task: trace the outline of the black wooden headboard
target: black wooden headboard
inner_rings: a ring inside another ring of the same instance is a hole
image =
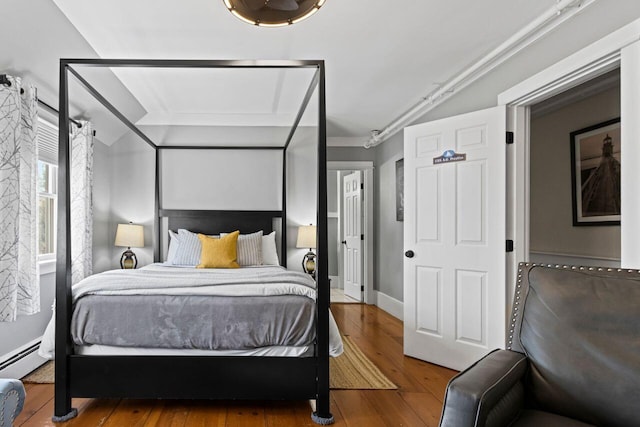
[[[283,218],[283,211],[242,211],[220,210],[181,210],[163,209],[159,211],[159,217],[168,219],[168,230],[175,230],[182,228],[197,233],[211,235],[239,230],[241,234],[247,234],[262,230],[265,235],[274,231],[274,220]],[[280,248],[280,255],[281,265],[286,259],[286,246],[283,241]],[[166,238],[166,230],[160,237],[161,242]],[[281,230],[278,230],[278,238],[282,237]]]
[[[160,217],[168,217],[168,226],[170,230],[176,230],[182,228],[198,233],[209,234],[218,234],[222,232],[228,232],[239,230],[242,234],[246,234],[262,230],[267,234],[273,231],[273,222],[275,218],[282,218],[282,211],[236,211],[214,210],[160,210]]]

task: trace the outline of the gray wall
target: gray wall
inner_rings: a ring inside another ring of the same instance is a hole
[[[40,299],[41,309],[39,313],[28,316],[19,316],[15,322],[0,322],[0,360],[9,353],[13,353],[17,349],[42,335],[48,323],[52,316],[52,307],[55,291],[55,273],[41,274],[40,279]]]
[[[58,94],[58,66],[60,57],[95,57],[95,53],[88,44],[60,11],[51,0],[32,0],[27,2],[20,0],[3,0],[0,30],[0,72],[14,74],[37,86],[39,98],[55,106]],[[13,352],[20,347],[41,336],[52,314],[51,308],[55,291],[55,274],[48,273],[40,275],[40,295],[41,311],[37,314],[29,316],[19,316],[15,322],[7,323],[0,323],[0,360],[5,354]],[[73,106],[71,110],[75,113],[78,109]]]
[[[35,85],[38,90],[38,97],[51,105],[57,105],[59,59],[72,57],[93,58],[98,56],[52,1],[48,0],[3,0],[0,22],[0,72],[14,74]],[[32,340],[41,336],[52,314],[51,308],[55,289],[55,274],[47,273],[40,276],[41,298],[41,312],[31,316],[20,316],[14,323],[0,323],[0,358],[6,353],[14,351]],[[86,94],[80,99],[70,98],[70,114],[75,117],[81,114],[94,122],[99,134],[112,138],[119,134],[120,128],[113,126],[116,121],[110,114],[96,107],[96,102],[90,99],[90,95]],[[136,119],[142,115],[142,108],[114,75],[109,71],[104,73],[102,81],[96,84],[102,88],[108,88],[109,98],[131,117]],[[98,207],[95,249],[94,256],[98,258],[93,267],[99,271],[108,268],[105,246],[101,243],[106,237],[105,233],[102,201],[95,201]],[[97,187],[106,182],[100,169],[105,165],[97,161],[95,174],[98,178]],[[103,147],[97,146],[97,158],[100,158]]]
[[[412,124],[421,123],[481,109],[497,106],[497,96],[504,91],[603,37],[611,32],[640,17],[640,3],[635,0],[622,0],[617,3],[614,11],[609,2],[597,2],[574,18],[585,31],[576,32],[574,26],[561,26],[496,68],[490,73],[467,87],[457,91],[446,101],[417,119]],[[376,234],[375,250],[376,254],[375,285],[376,289],[399,300],[403,299],[402,240],[402,223],[395,222],[394,175],[395,160],[403,157],[403,137],[401,131],[381,145],[374,148],[375,154],[376,176],[375,226]],[[431,88],[426,88],[417,95],[426,95]],[[602,16],[607,16],[607,20],[602,20]],[[383,246],[377,242],[384,242]]]
[[[611,1],[597,2],[575,18],[584,31],[574,31],[575,26],[558,28],[549,36],[537,42],[505,64],[498,67],[488,76],[456,94],[446,103],[415,121],[421,122],[496,105],[497,94],[638,17],[640,4],[637,0],[616,0],[614,8]],[[26,76],[37,83],[40,96],[54,105],[57,97],[57,62],[59,57],[95,57],[95,53],[52,2],[47,0],[11,0],[3,3],[2,13],[16,18],[5,21],[7,25],[0,29],[4,41],[0,45],[0,69]],[[153,153],[135,151],[144,149],[144,144],[136,141],[132,148],[117,142],[111,153],[111,187],[112,217],[107,234],[104,228],[95,232],[111,249],[111,260],[99,250],[95,266],[96,270],[116,267],[122,251],[111,244],[117,222],[130,220],[146,225],[145,234],[147,248],[135,250],[142,262],[152,261],[151,229],[153,214]],[[394,205],[390,195],[393,184],[392,163],[402,156],[401,134],[397,134],[392,140],[373,150],[368,151],[357,148],[329,148],[328,160],[372,160],[371,155],[376,159],[376,289],[402,300],[402,237],[401,226],[390,213]],[[11,342],[18,346],[41,334],[45,324],[27,317],[15,323],[0,325],[0,343]],[[48,317],[44,291],[53,291],[52,279],[43,278],[43,313],[37,316]],[[425,94],[430,88],[419,89],[416,98]],[[315,219],[300,218],[301,223],[315,222]],[[114,79],[113,86],[121,84]],[[300,264],[298,259],[290,265]],[[20,33],[20,37],[8,36]]]
[[[559,26],[550,33],[529,46],[504,63],[498,66],[487,75],[465,88],[455,91],[449,99],[435,109],[414,121],[415,124],[486,108],[497,106],[497,96],[504,91],[618,29],[640,17],[640,2],[636,0],[618,0],[604,1],[600,0],[594,3],[564,25]],[[427,95],[422,92],[418,95]]]
[[[93,176],[94,180],[93,191],[93,269],[95,274],[113,268],[113,256],[112,249],[115,237],[111,230],[111,209],[112,167],[111,152],[110,147],[106,146],[96,139],[94,147],[94,167]]]
[[[372,149],[366,149],[363,147],[327,147],[327,161],[371,161],[374,165],[374,195],[375,193],[375,188],[378,187],[376,150]],[[329,254],[330,258],[329,265],[329,275],[338,275],[341,261],[337,258],[340,253],[337,247],[339,241],[341,232],[337,228],[337,221],[329,221]],[[327,173],[336,175],[330,181],[331,183],[329,189],[330,198],[335,198],[336,201],[343,196],[337,193],[337,188],[332,187],[336,185],[337,175],[337,171],[330,171]],[[378,290],[375,278],[377,272],[375,266],[376,264],[374,256],[374,288]],[[378,214],[377,205],[374,204],[374,226]],[[374,228],[374,254],[378,234]],[[340,282],[332,281],[331,287],[341,287]],[[332,190],[335,194],[330,194]],[[335,223],[335,227],[331,226]],[[346,172],[342,171],[343,175]],[[377,193],[374,198],[377,198]],[[335,238],[331,238],[335,235]]]
[[[570,133],[577,130],[620,116],[620,88],[614,88],[531,120],[531,154],[530,197],[531,206],[530,221],[530,251],[600,258],[620,258],[620,226],[573,226],[572,221]]]
[[[338,226],[339,218],[329,217],[328,220],[328,266],[329,276],[338,276],[339,272],[338,252],[338,246],[340,243]],[[335,213],[340,214],[338,211],[338,171],[332,170],[327,170],[327,208],[328,214]],[[338,284],[332,282],[332,287],[337,287]]]
[[[223,209],[246,210],[256,209],[279,210],[282,205],[282,152],[278,150],[165,150],[161,153],[162,164],[163,207],[167,209]]]
[[[375,161],[376,156],[375,154],[375,150],[371,149],[366,149],[363,147],[327,147],[327,161]]]
[[[261,209],[281,209],[281,185],[282,157],[280,151],[264,151],[257,153],[236,150],[224,151],[178,150],[167,155],[163,151],[163,202],[165,208],[186,209],[256,209],[255,199],[262,199]],[[118,223],[133,222],[145,226],[145,248],[133,248],[141,266],[153,262],[153,237],[155,157],[152,149],[130,132],[111,146],[107,153],[101,152],[96,156],[103,156],[96,163],[106,162],[110,164],[110,203],[109,220],[106,244],[110,249],[110,268],[117,268],[123,248],[113,246],[113,240]],[[301,270],[300,262],[306,250],[295,248],[298,225],[316,223],[316,213],[317,141],[316,132],[305,132],[296,133],[289,148],[288,205],[288,260],[290,268]]]
[[[297,230],[300,225],[317,224],[317,180],[318,176],[317,157],[317,138],[315,134],[301,134],[295,133],[291,143],[287,150],[287,234],[287,268],[302,271],[301,261],[308,249],[296,249]]]
[[[53,106],[57,106],[59,64],[60,58],[97,58],[97,54],[52,0],[2,0],[2,14],[0,20],[0,72],[8,72],[22,77],[36,86],[38,91],[38,98]],[[91,120],[100,133],[102,140],[110,144],[121,136],[126,130],[113,115],[105,109],[84,89],[79,90],[79,85],[70,77],[70,112],[72,117],[85,117]],[[85,68],[80,73],[86,78],[114,104],[134,122],[144,115],[144,109],[111,71],[105,68],[101,70]]]
[[[137,257],[139,265],[145,265],[153,262],[153,230],[155,211],[155,154],[154,150],[132,133],[129,133],[111,146],[109,160],[111,164],[110,191],[110,207],[108,233],[110,237],[107,244],[111,251],[111,263],[110,268],[119,268],[119,262],[122,252],[127,248],[115,247],[113,243],[118,223],[126,223],[130,221],[144,226],[144,234],[145,248],[132,248]]]
[[[375,170],[374,179],[375,183],[374,216],[374,289],[398,300],[403,301],[403,222],[396,221],[395,168],[395,162],[403,157],[403,133],[400,132],[384,143],[375,148]]]
[[[108,159],[109,148],[96,139],[94,151],[94,230],[93,250],[94,271],[98,272],[111,268],[110,261],[113,239],[108,236],[109,224],[109,207],[110,163]],[[40,297],[41,311],[35,315],[27,316],[19,316],[16,322],[6,323],[0,323],[0,359],[6,354],[14,351],[18,348],[41,336],[52,315],[52,307],[55,291],[55,271],[45,273],[40,275]]]

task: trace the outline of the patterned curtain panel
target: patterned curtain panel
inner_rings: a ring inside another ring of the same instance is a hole
[[[82,127],[71,125],[71,186],[70,190],[71,202],[71,247],[72,285],[92,274],[93,204],[92,196],[93,178],[93,153],[94,149],[93,128],[91,122],[81,121]]]
[[[37,156],[37,101],[35,87],[28,85],[23,85],[20,78],[7,76],[11,85],[0,85],[0,321],[15,321],[17,316],[33,314],[40,311],[40,293],[37,254],[37,199],[36,178]]]

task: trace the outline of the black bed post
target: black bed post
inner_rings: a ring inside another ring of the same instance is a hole
[[[68,94],[67,64],[65,60],[60,60],[59,132],[58,177],[58,212],[56,277],[55,342],[55,397],[53,422],[65,421],[77,416],[77,410],[71,408],[70,369],[71,340],[70,336],[71,304],[71,278],[70,193],[70,161]]]
[[[320,424],[333,424],[334,419],[330,411],[329,370],[329,299],[330,295],[328,276],[327,212],[327,187],[326,164],[326,118],[324,61],[319,61],[319,79],[318,83],[319,97],[318,157],[317,230],[317,263],[316,270],[317,274],[318,304],[318,373],[316,411],[313,415],[314,421]]]
[[[157,147],[154,148],[155,156],[155,206],[154,229],[155,233],[154,240],[154,262],[161,262],[162,225],[160,216],[161,202],[161,165],[160,167],[161,159],[161,150]]]
[[[281,258],[280,262],[283,267],[287,268],[287,222],[286,224],[287,216],[287,146],[285,146],[283,150],[282,188],[282,206],[281,229]]]

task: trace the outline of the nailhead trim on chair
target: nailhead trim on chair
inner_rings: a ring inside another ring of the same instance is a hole
[[[512,322],[510,326],[508,344],[507,349],[512,351],[513,337],[516,323],[516,319],[519,313],[519,303],[521,298],[522,276],[522,267],[543,267],[561,269],[597,271],[604,271],[611,272],[615,271],[620,272],[626,271],[624,269],[618,268],[616,269],[612,268],[590,267],[554,264],[528,263],[520,263],[518,267],[518,271],[516,289],[515,304]],[[640,270],[636,269],[625,269],[628,273],[640,273]]]
[[[4,410],[6,403],[6,402],[10,396],[15,395],[17,402],[19,399],[19,393],[15,390],[11,390],[7,392],[7,393],[3,398],[3,400],[2,404],[0,408],[0,421],[1,423],[4,419]],[[14,421],[18,414],[18,406],[17,404],[12,417],[12,421],[13,419]]]

